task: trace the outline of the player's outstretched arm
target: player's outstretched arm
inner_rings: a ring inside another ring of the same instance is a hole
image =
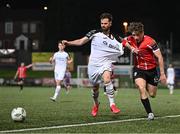
[[[72,46],[70,45],[75,46],[79,46],[83,45],[89,41],[88,37],[85,36],[81,38],[76,40],[71,41],[63,40],[62,43],[65,43],[63,44],[68,45]]]
[[[33,66],[33,64],[30,64],[25,67],[28,68],[29,68]]]

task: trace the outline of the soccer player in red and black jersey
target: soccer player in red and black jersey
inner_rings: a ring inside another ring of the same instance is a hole
[[[26,72],[28,68],[32,67],[33,64],[28,64],[30,65],[24,66],[26,65],[22,62],[20,66],[18,68],[14,77],[14,79],[16,79],[18,75],[18,85],[20,85],[20,91],[23,90],[24,81],[27,76]]]
[[[135,52],[134,55],[134,62],[133,77],[135,84],[139,90],[141,101],[148,115],[148,119],[150,120],[154,120],[154,115],[152,111],[148,97],[148,96],[155,97],[156,95],[158,82],[161,81],[162,84],[166,84],[166,78],[164,68],[164,63],[162,55],[160,49],[157,44],[155,40],[149,36],[145,35],[144,32],[144,25],[140,22],[132,22],[128,27],[128,31],[132,34],[126,38],[122,42],[124,46],[129,45],[131,46],[131,50]],[[158,78],[158,73],[156,69],[157,66],[159,66],[160,72],[159,71],[160,76]]]

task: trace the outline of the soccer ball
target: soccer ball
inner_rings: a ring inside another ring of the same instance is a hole
[[[25,109],[21,107],[16,107],[18,108],[14,108],[11,113],[11,117],[13,121],[18,122],[23,122],[24,121],[26,117],[26,113]]]

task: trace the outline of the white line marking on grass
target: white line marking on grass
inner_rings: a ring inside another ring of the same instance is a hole
[[[136,121],[147,120],[147,118],[137,118],[133,119],[128,119],[122,120],[110,121],[98,122],[90,123],[76,124],[68,125],[54,126],[48,127],[32,128],[22,129],[10,130],[6,130],[0,131],[0,133],[4,133],[19,132],[31,131],[40,130],[46,130],[50,129],[65,128],[76,127],[87,126],[98,125],[107,124],[118,123],[129,122]],[[170,116],[156,117],[154,118],[156,119],[171,118],[173,118],[180,117],[180,115],[168,115]]]

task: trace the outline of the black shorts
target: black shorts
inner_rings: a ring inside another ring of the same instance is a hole
[[[23,83],[25,79],[26,78],[18,78],[18,82],[22,81]]]
[[[159,78],[158,73],[156,68],[148,70],[142,70],[135,67],[133,69],[133,79],[135,82],[135,79],[140,78],[144,78],[142,79],[146,80],[147,83],[152,85],[157,86],[159,81]]]

